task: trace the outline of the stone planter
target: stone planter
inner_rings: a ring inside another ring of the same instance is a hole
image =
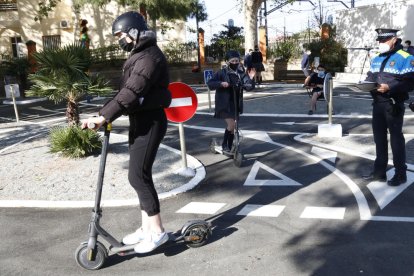
[[[280,73],[278,72],[282,71],[286,71],[288,67],[288,63],[287,61],[277,60],[274,63],[274,80],[277,81],[281,80]]]

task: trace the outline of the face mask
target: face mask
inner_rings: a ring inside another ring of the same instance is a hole
[[[318,73],[318,77],[321,78],[323,78],[325,76],[325,72],[323,71],[319,71]]]
[[[239,65],[239,63],[230,63],[229,66],[233,71],[236,71]]]
[[[379,46],[379,52],[381,53],[385,53],[390,51],[390,46],[386,43],[380,43]]]
[[[124,37],[119,40],[119,44],[122,50],[123,49],[124,51],[131,52],[134,46],[134,43],[132,42],[128,43],[126,40],[126,37]]]

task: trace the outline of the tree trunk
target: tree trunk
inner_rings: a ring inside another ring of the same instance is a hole
[[[244,0],[244,16],[245,38],[245,52],[247,52],[249,48],[250,49],[254,49],[254,46],[257,45],[257,17],[258,11],[263,1],[264,0]]]
[[[66,112],[66,116],[68,121],[68,125],[71,126],[79,124],[80,120],[79,113],[79,106],[77,102],[72,100],[68,100]]]

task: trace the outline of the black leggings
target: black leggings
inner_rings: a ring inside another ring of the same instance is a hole
[[[163,109],[141,112],[130,116],[129,145],[129,154],[130,154],[128,178],[131,186],[136,190],[139,199],[141,210],[145,211],[150,217],[160,213],[160,205],[157,193],[155,189],[152,177],[152,167],[160,144],[167,130],[167,119]]]

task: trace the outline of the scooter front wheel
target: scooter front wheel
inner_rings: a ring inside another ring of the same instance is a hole
[[[103,244],[98,241],[94,250],[89,250],[88,247],[88,243],[86,242],[82,243],[77,249],[75,255],[75,257],[77,264],[83,268],[90,270],[97,270],[101,268],[105,262],[108,256],[108,252],[106,248]]]
[[[237,151],[236,153],[235,151],[234,160],[233,159],[235,166],[240,167],[241,167],[243,159],[243,154],[241,152]]]
[[[216,148],[217,143],[215,138],[213,138],[210,143],[210,152],[215,154],[217,153]]]
[[[207,241],[210,231],[207,226],[198,224],[200,225],[198,225],[190,226],[186,231],[184,234],[184,239],[186,243],[187,246],[193,248],[197,248],[203,246]]]

